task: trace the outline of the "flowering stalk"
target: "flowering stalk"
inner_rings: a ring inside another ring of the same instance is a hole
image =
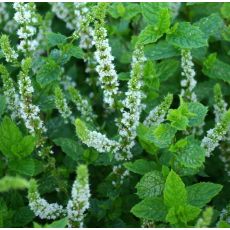
[[[132,64],[131,77],[128,83],[128,91],[125,93],[126,97],[122,102],[123,106],[121,110],[122,116],[120,123],[118,125],[119,134],[120,138],[119,141],[122,152],[121,153],[117,152],[115,154],[115,159],[119,161],[130,160],[132,157],[131,149],[135,144],[136,133],[136,129],[139,123],[140,115],[143,109],[143,105],[141,101],[144,96],[143,92],[142,92],[141,88],[143,84],[142,82],[143,68],[145,60],[144,53],[142,47],[137,47],[133,53]]]
[[[3,85],[3,92],[6,99],[7,107],[8,109],[11,113],[11,118],[14,119],[17,117],[19,117],[19,96],[16,91],[15,89],[13,80],[11,79],[7,70],[3,65],[0,65],[0,73],[2,77]]]
[[[229,129],[230,121],[230,110],[228,110],[223,116],[219,123],[217,123],[215,127],[207,132],[207,134],[202,140],[201,145],[206,151],[206,156],[209,157],[211,152],[219,145],[219,143],[224,137]]]
[[[30,209],[34,212],[35,215],[42,219],[54,220],[58,218],[64,217],[66,215],[66,211],[67,210],[63,209],[63,206],[56,203],[48,203],[45,199],[41,198],[39,193],[38,191],[37,184],[35,180],[31,180],[28,192],[29,205]]]
[[[214,107],[215,121],[216,123],[220,122],[221,119],[224,113],[226,112],[227,108],[227,104],[224,99],[223,96],[222,91],[221,93],[221,88],[219,84],[216,84],[214,87]]]
[[[82,118],[83,116],[85,120],[92,123],[96,116],[95,115],[93,112],[93,110],[88,100],[82,97],[78,90],[73,87],[69,87],[68,92],[69,90],[70,96],[70,98],[72,102],[76,105],[78,111],[80,111]]]
[[[32,135],[38,134],[40,137],[42,133],[46,132],[46,128],[44,127],[43,122],[40,118],[39,115],[40,111],[39,107],[33,104],[32,102],[32,98],[34,90],[30,77],[28,76],[29,72],[29,70],[31,67],[31,60],[32,59],[28,58],[22,61],[22,70],[19,74],[19,78],[18,83],[19,87],[20,99],[20,115],[21,117],[24,121],[26,127]]]
[[[149,127],[152,126],[156,124],[157,125],[162,124],[160,123],[164,122],[165,118],[170,107],[173,99],[173,95],[172,94],[168,94],[164,99],[162,103],[157,106],[152,110],[151,110],[149,114],[144,121],[143,124]]]
[[[84,165],[80,165],[77,169],[77,178],[74,182],[72,187],[71,198],[68,202],[67,207],[67,211],[68,223],[69,227],[78,227],[82,228],[83,226],[83,222],[86,210],[89,208],[89,202],[90,194],[88,168]]]
[[[17,34],[20,40],[20,43],[17,48],[25,55],[31,54],[31,52],[35,51],[39,44],[38,43],[36,39],[33,39],[37,32],[37,28],[34,26],[38,24],[38,16],[36,13],[36,7],[34,3],[26,3],[18,2],[13,4],[13,6],[16,11],[15,15],[14,16],[15,21],[20,25],[20,27],[17,32]]]
[[[102,153],[107,152],[112,152],[112,151],[116,152],[118,148],[118,144],[116,141],[108,139],[105,135],[95,131],[90,131],[86,126],[84,122],[79,119],[76,119],[75,124],[77,136],[81,139],[81,141],[89,147],[91,147],[95,148],[98,152]]]
[[[196,95],[193,90],[194,90],[195,87],[197,82],[196,81],[194,77],[195,77],[194,63],[193,63],[191,54],[190,50],[186,50],[182,49],[181,52],[181,58],[182,76],[184,76],[186,78],[181,81],[181,85],[182,89],[181,92],[181,96],[189,101],[197,101],[197,99]]]
[[[60,87],[56,87],[55,90],[55,103],[57,108],[59,112],[63,118],[66,124],[67,122],[68,124],[68,119],[70,118],[72,113],[67,103],[66,98],[65,98],[63,93]]]
[[[213,215],[213,208],[211,207],[207,207],[203,212],[202,217],[199,218],[197,222],[195,227],[198,228],[208,228],[211,223]]]
[[[9,41],[9,37],[6,35],[2,35],[0,39],[0,46],[3,53],[7,62],[11,62],[13,63],[17,61],[18,55],[14,49],[13,48],[12,49]]]
[[[103,4],[99,4],[96,14],[98,19],[94,21],[95,27],[93,37],[95,44],[96,47],[95,58],[98,63],[96,70],[98,72],[99,76],[99,80],[101,87],[103,90],[103,98],[104,102],[110,106],[112,108],[114,105],[115,101],[115,97],[118,93],[118,87],[119,85],[118,80],[118,76],[115,70],[115,67],[113,63],[114,58],[111,53],[111,48],[109,44],[109,42],[107,38],[107,31],[105,28],[105,20],[104,22],[105,14],[105,5]]]

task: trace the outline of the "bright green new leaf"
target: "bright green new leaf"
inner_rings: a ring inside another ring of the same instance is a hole
[[[0,179],[0,192],[6,192],[12,189],[21,189],[28,188],[29,184],[28,181],[23,178],[18,176],[14,177],[10,176],[6,176]]]
[[[139,159],[133,162],[130,162],[124,163],[125,168],[126,168],[130,171],[138,174],[143,175],[149,172],[154,170],[155,168],[156,170],[156,163],[153,161],[151,161],[143,159]]]
[[[210,202],[213,197],[214,197],[222,190],[223,186],[219,184],[215,184],[210,182],[202,182],[186,187],[186,188],[188,195],[188,203],[195,206],[202,208],[203,207],[208,203]]]
[[[162,194],[164,187],[164,185],[165,181],[163,176],[162,173],[156,170],[152,171],[151,171],[145,174],[137,184],[136,187],[137,191],[137,195],[142,199],[159,196]]]
[[[178,206],[187,204],[187,192],[184,184],[180,177],[172,170],[171,171],[166,180],[164,190],[164,202],[166,206],[171,207],[176,207]]]
[[[197,26],[192,25],[188,22],[182,22],[178,24],[177,24],[167,36],[167,41],[173,45],[182,49],[190,49],[202,47],[208,45],[207,38],[200,28]]]
[[[167,208],[164,204],[162,198],[154,197],[156,198],[147,198],[142,201],[134,206],[131,210],[131,211],[136,217],[143,218],[149,220],[160,221],[164,221],[167,214]]]
[[[229,2],[225,2],[225,4],[224,2],[221,8],[221,13],[224,18],[228,20],[230,20],[230,3]]]
[[[194,206],[190,205],[181,205],[177,207],[174,207],[170,208],[168,213],[166,219],[169,223],[173,225],[177,225],[181,227],[181,224],[185,224],[184,228],[188,222],[194,220],[198,216],[201,211],[200,209]]]

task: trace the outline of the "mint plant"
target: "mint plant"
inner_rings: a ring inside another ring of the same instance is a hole
[[[229,63],[230,21],[230,3],[127,3],[88,3],[69,2],[45,3],[0,3],[0,207],[0,227],[143,227],[147,228],[176,227],[180,228],[230,227],[230,198],[229,194],[230,170],[230,118],[229,99],[230,67]]]

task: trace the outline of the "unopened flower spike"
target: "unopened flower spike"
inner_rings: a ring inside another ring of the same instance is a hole
[[[197,99],[196,95],[194,91],[195,85],[196,87],[197,81],[195,80],[195,76],[196,74],[194,68],[194,64],[192,60],[192,58],[191,51],[189,50],[182,49],[181,52],[181,58],[182,76],[186,77],[182,80],[181,81],[181,88],[182,86],[181,92],[181,96],[185,99],[189,101],[197,101]]]
[[[13,6],[16,12],[15,11],[14,19],[19,25],[20,26],[17,32],[17,34],[20,40],[20,43],[17,48],[20,51],[25,55],[31,54],[33,52],[37,49],[38,45],[38,41],[34,38],[37,33],[37,26],[39,22],[39,20],[38,16],[36,12],[36,8],[35,3],[32,2],[28,3],[18,2],[13,4]]]
[[[86,165],[79,165],[77,168],[77,175],[76,179],[73,184],[72,189],[71,195],[71,199],[68,201],[67,208],[68,226],[71,227],[78,227],[82,228],[84,224],[84,218],[86,210],[89,208],[89,200],[90,196],[89,179],[88,170]]]
[[[107,36],[107,31],[105,28],[105,22],[104,22],[106,6],[105,4],[101,3],[100,5],[99,3],[97,10],[95,11],[95,15],[96,19],[94,22],[95,27],[94,30],[93,36],[94,42],[96,47],[95,58],[98,64],[96,68],[97,73],[98,71],[100,85],[103,91],[103,101],[107,104],[112,108],[113,107],[115,102],[115,98],[118,93],[118,87],[119,85],[118,80],[118,76],[113,63],[114,57],[112,56],[111,49]]]
[[[0,46],[3,53],[7,62],[13,62],[13,63],[17,61],[18,55],[15,50],[11,47],[9,40],[9,37],[6,35],[2,35],[0,39]]]
[[[115,159],[119,161],[130,160],[132,157],[131,149],[135,144],[136,133],[136,129],[139,124],[140,115],[144,107],[142,103],[142,100],[145,96],[142,90],[142,84],[143,86],[142,80],[144,63],[146,59],[144,55],[143,48],[138,46],[134,51],[132,61],[131,72],[131,76],[128,82],[128,90],[125,94],[125,98],[122,102],[122,107],[121,111],[122,117],[118,124],[119,135],[120,137],[119,141],[121,148],[122,152],[120,154],[119,152],[115,153]]]
[[[106,137],[106,135],[99,133],[101,132],[91,131],[89,130],[84,122],[79,119],[76,119],[75,123],[76,131],[77,136],[81,139],[81,141],[89,147],[91,147],[95,148],[98,152],[103,153],[108,152],[117,151],[118,145],[118,143],[117,142]]]
[[[34,89],[31,80],[29,76],[29,71],[31,67],[32,62],[31,58],[27,58],[22,60],[22,69],[19,74],[19,78],[18,82],[20,98],[20,115],[21,117],[24,121],[26,127],[29,131],[30,133],[34,135],[36,134],[40,135],[45,132],[46,132],[46,128],[44,126],[43,122],[40,118],[40,108],[36,105],[33,104],[32,100]]]
[[[227,108],[227,103],[225,101],[222,93],[221,88],[219,84],[216,84],[214,87],[214,106],[215,122],[218,123],[220,121],[224,113],[226,112]]]
[[[230,123],[230,110],[228,110],[223,116],[219,123],[217,123],[215,127],[207,132],[207,134],[202,140],[201,145],[206,151],[206,156],[209,157],[212,151],[218,146],[220,141],[224,138],[229,129]]]
[[[60,87],[56,87],[55,90],[55,101],[56,107],[63,118],[66,124],[67,122],[68,124],[68,120],[72,118],[71,117],[72,112],[69,107],[67,103],[67,101]]]
[[[202,215],[203,216],[199,218],[197,222],[195,227],[198,228],[208,228],[210,226],[214,212],[212,207],[208,207],[203,211]]]
[[[11,114],[11,118],[14,119],[18,117],[19,117],[19,96],[15,89],[13,80],[11,79],[7,70],[3,65],[0,65],[0,74],[2,78],[3,84],[3,92],[6,99],[7,107]]]
[[[78,90],[73,87],[69,87],[68,91],[69,91],[70,96],[70,100],[74,103],[77,109],[81,114],[82,118],[83,116],[85,120],[92,123],[93,121],[96,117],[90,104],[88,100],[82,96]]]
[[[172,103],[173,97],[173,95],[172,94],[168,94],[163,100],[163,102],[158,105],[152,110],[151,110],[149,114],[146,118],[143,123],[147,126],[158,125],[163,122],[164,122],[165,118]]]
[[[63,206],[56,203],[48,203],[45,199],[41,198],[41,197],[38,191],[38,187],[36,182],[35,180],[31,180],[28,192],[29,206],[36,216],[42,219],[54,220],[62,217],[66,216],[66,211],[63,207]]]

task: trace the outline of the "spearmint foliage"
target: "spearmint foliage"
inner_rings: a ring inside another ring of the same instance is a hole
[[[68,222],[69,227],[83,227],[83,223],[85,212],[89,207],[90,206],[89,202],[90,194],[88,170],[86,166],[84,165],[80,165],[77,169],[77,178],[74,182],[72,187],[71,198],[68,202],[67,206],[67,210]]]
[[[47,227],[51,228],[64,227],[122,227],[187,228],[210,227],[230,227],[229,195],[230,169],[230,113],[229,109],[230,59],[229,53],[230,31],[230,13],[229,3],[135,2],[71,2],[41,3],[15,2],[13,3],[0,3],[0,192],[0,227]],[[28,199],[24,198],[28,189]]]

